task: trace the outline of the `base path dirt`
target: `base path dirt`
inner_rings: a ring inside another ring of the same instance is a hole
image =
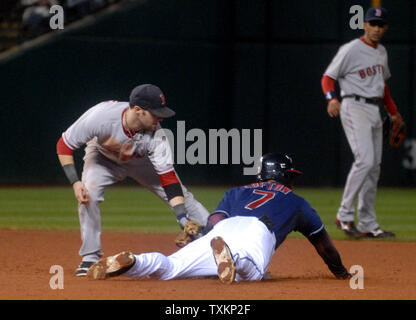
[[[271,279],[266,281],[225,285],[214,279],[195,279],[163,281],[146,279],[131,279],[124,277],[113,278],[103,281],[97,281],[74,277],[74,271],[80,261],[78,253],[81,242],[79,232],[18,230],[0,230],[0,262],[0,300],[176,300],[329,300],[416,299],[416,243],[392,242],[372,240],[368,241],[335,241],[345,266],[349,268],[354,265],[362,266],[364,273],[363,289],[351,289],[349,280],[336,280],[310,243],[305,239],[287,239],[276,252],[270,265]],[[158,251],[167,255],[177,250],[174,244],[175,234],[132,234],[103,232],[102,239],[104,251],[107,256],[127,249],[135,253]],[[54,274],[49,271],[53,265],[62,266],[64,273],[64,289],[51,289],[50,281]]]

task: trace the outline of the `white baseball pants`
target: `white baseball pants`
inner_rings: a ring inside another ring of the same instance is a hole
[[[101,154],[96,147],[92,145],[88,145],[85,150],[84,165],[82,176],[82,180],[89,192],[90,197],[90,201],[89,205],[78,204],[78,209],[81,233],[82,244],[78,254],[83,257],[83,261],[96,261],[103,255],[101,244],[101,217],[99,204],[104,201],[104,189],[108,186],[123,180],[127,177],[133,178],[140,184],[154,193],[169,205],[166,194],[160,183],[160,179],[149,159],[147,157],[139,158],[135,158],[125,164],[118,164],[110,160]],[[185,206],[191,219],[205,226],[209,213],[205,207],[194,198],[193,194],[182,185],[182,189],[185,197]]]
[[[355,101],[354,98],[343,98],[340,115],[343,128],[354,157],[354,161],[348,175],[344,190],[342,201],[336,217],[342,221],[354,221],[355,204],[358,196],[357,216],[358,220],[357,229],[362,232],[368,232],[374,230],[379,226],[376,221],[375,203],[382,156],[382,124],[379,107],[375,105]]]
[[[275,250],[276,239],[273,233],[269,231],[265,224],[260,221],[255,217],[247,217],[239,216],[222,220],[216,224],[212,230],[204,236],[190,243],[173,254],[168,256],[155,252],[135,255],[136,263],[124,275],[129,277],[138,278],[147,276],[155,279],[166,280],[195,277],[217,276],[217,267],[212,249],[210,245],[212,239],[217,236],[221,236],[225,241],[229,247],[235,263],[236,271],[236,276],[235,281],[252,281],[261,280],[266,272],[271,259]]]

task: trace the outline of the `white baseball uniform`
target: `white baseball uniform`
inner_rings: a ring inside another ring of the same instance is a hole
[[[213,238],[217,236],[221,236],[230,248],[235,263],[236,271],[236,276],[235,281],[253,281],[262,279],[267,269],[275,250],[276,238],[274,234],[256,217],[237,216],[225,219],[217,223],[211,231],[204,236],[190,243],[171,255],[167,256],[157,252],[139,254],[135,255],[136,261],[132,268],[122,275],[137,278],[148,276],[155,279],[166,280],[195,277],[217,276],[217,267],[210,243]]]
[[[107,101],[98,104],[88,110],[61,135],[65,145],[72,150],[78,149],[86,143],[82,180],[88,190],[90,198],[89,205],[79,204],[78,208],[81,230],[82,245],[79,252],[84,261],[95,261],[102,256],[101,239],[101,218],[99,204],[104,201],[104,188],[128,177],[132,178],[147,188],[168,204],[168,200],[162,184],[165,177],[169,177],[175,172],[172,154],[168,140],[159,124],[156,132],[152,131],[141,131],[132,136],[123,128],[123,116],[129,106],[129,102]],[[205,226],[209,213],[181,183],[182,189],[189,218]]]
[[[375,203],[382,156],[382,122],[380,112],[380,106],[385,93],[385,82],[390,76],[387,53],[385,47],[380,44],[376,47],[369,45],[362,38],[353,40],[341,47],[323,75],[338,81],[341,90],[342,102],[340,115],[343,128],[355,159],[347,179],[340,208],[337,214],[338,219],[345,222],[354,221],[355,203],[358,195],[358,206],[357,210],[358,222],[357,229],[361,232],[371,232],[380,226],[376,221]],[[369,102],[369,99],[380,102],[379,106]]]
[[[221,237],[227,244],[235,264],[235,281],[253,281],[263,279],[275,251],[286,238],[290,232],[297,231],[304,235],[313,245],[335,276],[343,277],[348,273],[343,265],[338,252],[332,243],[319,216],[306,200],[294,194],[291,189],[274,181],[256,183],[231,189],[226,193],[224,197],[208,220],[207,229],[214,226],[206,235],[190,243],[178,251],[168,256],[155,252],[135,255],[136,261],[128,271],[122,275],[137,278],[147,276],[157,279],[165,280],[194,277],[216,276],[218,270],[210,243],[214,237]]]

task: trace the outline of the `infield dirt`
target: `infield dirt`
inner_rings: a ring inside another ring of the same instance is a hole
[[[336,280],[310,243],[305,239],[287,239],[276,252],[270,265],[271,279],[266,281],[225,285],[214,279],[196,279],[161,281],[146,279],[132,279],[121,277],[98,281],[74,277],[74,271],[80,261],[78,252],[81,242],[79,232],[71,231],[3,230],[0,233],[1,248],[0,253],[0,299],[5,300],[188,300],[350,300],[377,300],[416,299],[416,243],[369,240],[361,241],[334,241],[340,253],[345,266],[360,265],[364,269],[364,289],[351,289],[349,280]],[[102,239],[105,256],[126,250],[136,253],[157,251],[168,255],[177,250],[174,243],[175,234],[134,234],[103,232]],[[50,279],[55,275],[50,272],[50,268],[55,265],[63,266],[64,275],[64,289],[50,289]]]

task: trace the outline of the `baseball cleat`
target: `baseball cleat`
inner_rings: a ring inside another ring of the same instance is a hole
[[[367,238],[394,238],[395,236],[396,235],[392,232],[383,230],[380,228],[378,228],[370,232],[365,232],[361,234],[362,237]]]
[[[121,253],[101,259],[93,264],[89,269],[87,273],[87,277],[93,279],[98,280],[102,280],[120,275],[126,272],[132,267],[136,260],[134,256],[131,252],[121,252]]]
[[[214,237],[211,241],[211,246],[218,269],[217,269],[219,280],[223,283],[230,284],[234,281],[235,277],[235,264],[229,248],[225,241],[220,237]]]
[[[355,238],[359,238],[362,236],[361,234],[355,226],[354,222],[352,221],[347,222],[341,221],[338,219],[336,219],[335,223],[338,229],[344,231],[347,236]]]
[[[89,261],[82,261],[78,267],[77,268],[75,274],[75,276],[79,277],[86,276],[89,269],[94,263],[95,262]]]

